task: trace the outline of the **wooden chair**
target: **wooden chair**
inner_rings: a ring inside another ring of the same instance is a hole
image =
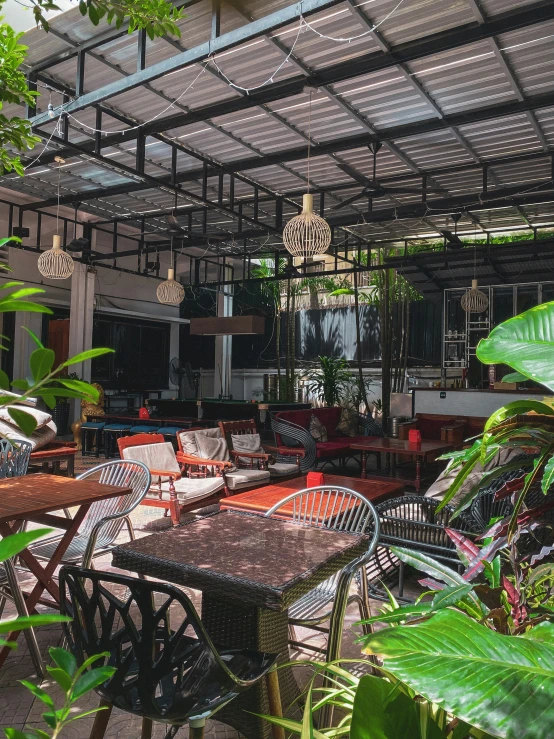
[[[222,421],[218,423],[220,430],[228,445],[230,456],[237,467],[268,470],[272,479],[282,479],[294,477],[300,474],[300,468],[298,463],[291,463],[289,458],[280,458],[269,452],[260,441],[259,447],[262,451],[243,451],[234,449],[235,444],[233,442],[233,437],[240,436],[259,436],[255,420],[251,419],[236,421]]]
[[[133,459],[143,462],[149,469],[153,479],[153,483],[148,496],[141,501],[146,506],[164,508],[164,515],[170,515],[174,526],[179,523],[181,514],[214,504],[227,495],[227,489],[224,477],[221,473],[225,463],[217,467],[217,474],[210,475],[193,473],[190,464],[182,459],[179,452],[175,453],[171,442],[167,442],[162,434],[137,434],[117,440],[122,459]],[[157,448],[150,450],[144,448],[150,445],[157,445]],[[159,467],[156,461],[157,456],[160,460]]]
[[[214,432],[218,433],[218,438],[224,438],[226,442],[228,451],[230,449],[225,432],[220,428],[216,429],[191,429],[176,434],[179,448],[178,457],[180,463],[186,465],[193,471],[189,474],[203,475],[209,474],[211,470],[220,470],[225,482],[227,495],[232,494],[252,488],[263,486],[270,483],[269,454],[254,454],[229,452],[230,461],[201,458],[189,450],[196,447],[196,441],[191,442],[191,431],[208,434]],[[242,463],[241,457],[249,458],[247,463]],[[255,423],[247,420],[248,424],[252,423],[255,432]]]

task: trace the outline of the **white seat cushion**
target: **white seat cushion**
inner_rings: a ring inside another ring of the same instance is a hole
[[[262,485],[270,481],[270,471],[254,469],[240,469],[235,471],[227,473],[226,476],[227,483],[230,490],[237,490],[254,484],[255,483]]]
[[[224,481],[222,477],[209,477],[205,478],[183,478],[174,482],[174,486],[178,499],[181,503],[203,498],[209,497],[218,491],[224,488]],[[162,483],[162,492],[169,493],[170,486],[169,482]],[[151,492],[155,492],[156,488],[154,485]]]
[[[290,475],[299,474],[300,470],[300,466],[296,464],[282,463],[277,463],[273,464],[270,464],[268,468],[270,473],[271,477],[282,477]]]

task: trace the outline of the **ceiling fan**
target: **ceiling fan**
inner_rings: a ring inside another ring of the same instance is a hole
[[[423,195],[423,188],[398,186],[398,187],[383,185],[380,184],[376,176],[377,154],[382,146],[381,142],[377,142],[368,146],[373,158],[372,179],[367,181],[367,185],[358,193],[350,197],[333,207],[332,210],[339,210],[348,206],[365,197],[372,198],[382,197],[386,195],[403,194],[414,194]],[[440,192],[438,189],[426,187],[427,191]]]
[[[462,213],[455,213],[451,215],[454,222],[454,232],[448,229],[438,229],[439,231],[445,239],[447,248],[454,249],[461,249],[464,245],[464,243],[457,234],[457,225],[462,216]]]

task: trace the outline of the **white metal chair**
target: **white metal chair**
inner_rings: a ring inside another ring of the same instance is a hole
[[[132,524],[129,515],[141,502],[151,486],[151,475],[146,465],[138,461],[114,460],[100,465],[78,476],[78,480],[95,480],[103,484],[131,488],[133,492],[127,495],[98,501],[92,504],[84,519],[79,531],[70,544],[62,559],[62,564],[78,564],[86,568],[90,568],[92,559],[108,551],[115,546],[116,539],[123,526],[126,524],[131,541],[135,538]],[[48,560],[55,550],[63,534],[59,534],[40,541],[29,547],[35,557]]]
[[[289,610],[290,644],[326,654],[326,662],[340,658],[344,617],[347,606],[353,602],[358,603],[361,620],[370,619],[370,612],[366,577],[360,577],[360,591],[351,595],[349,591],[353,577],[371,558],[379,539],[379,520],[374,506],[360,494],[347,488],[332,486],[320,486],[296,492],[286,497],[267,511],[266,516],[290,516],[290,504],[288,514],[278,512],[286,505],[292,503],[292,521],[298,524],[318,527],[346,533],[369,535],[368,549],[362,556],[302,597]],[[297,641],[294,626],[305,627],[328,634],[327,649]],[[320,625],[329,620],[329,628]]]

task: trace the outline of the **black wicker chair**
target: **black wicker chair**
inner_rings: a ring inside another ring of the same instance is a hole
[[[441,501],[423,496],[402,496],[382,503],[376,507],[380,522],[380,538],[374,556],[366,566],[369,596],[379,600],[389,600],[386,592],[380,586],[381,582],[390,585],[397,579],[398,587],[398,601],[410,603],[411,599],[404,597],[404,582],[405,566],[390,549],[391,546],[402,547],[425,554],[457,570],[463,569],[454,545],[445,530],[455,509],[447,505],[438,513],[436,509]]]
[[[524,475],[526,471],[522,468],[503,473],[479,493],[469,508],[451,521],[455,508],[447,504],[440,512],[436,510],[441,500],[419,496],[404,496],[382,503],[376,507],[380,519],[381,531],[379,543],[374,556],[366,568],[370,596],[377,599],[388,599],[385,592],[379,585],[383,583],[389,585],[398,580],[398,599],[403,602],[411,602],[404,595],[404,577],[405,565],[390,550],[391,546],[402,547],[426,554],[457,571],[462,571],[463,567],[456,552],[455,545],[445,531],[446,526],[455,529],[468,536],[474,536],[485,531],[492,519],[510,515],[513,509],[510,498],[495,500],[496,493],[508,482]]]
[[[192,738],[202,739],[206,719],[230,701],[241,691],[251,686],[267,674],[275,661],[277,656],[246,650],[215,648],[204,628],[190,599],[178,588],[161,583],[67,566],[60,571],[62,613],[71,617],[72,621],[64,626],[71,650],[80,664],[93,655],[108,651],[107,664],[116,668],[115,674],[97,689],[105,709],[97,714],[91,736],[97,739],[104,737],[113,706],[143,718],[142,739],[151,737],[153,721],[170,725],[165,738],[174,737],[181,726],[188,722]],[[269,691],[279,691],[274,670],[268,682]],[[178,622],[175,629],[171,627],[171,617]]]

